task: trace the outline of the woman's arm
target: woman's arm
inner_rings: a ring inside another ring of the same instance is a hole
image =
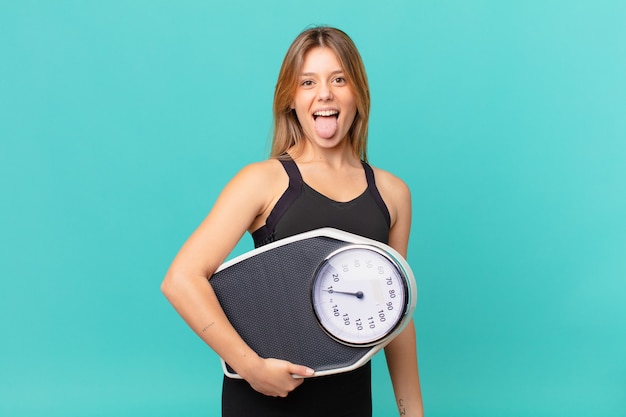
[[[393,386],[399,413],[400,416],[421,417],[424,415],[418,369],[417,358],[415,329],[412,320],[401,334],[396,337],[390,344],[385,347],[385,354]]]
[[[416,334],[412,319],[408,326],[391,342],[385,348],[385,354],[400,416],[415,417],[420,417],[424,415],[418,368],[416,340]],[[381,194],[389,208],[392,221],[389,238],[389,245],[399,252],[406,259],[407,254],[411,223],[411,197],[409,189],[404,182],[388,173],[379,171],[376,178]]]
[[[192,330],[256,390],[266,395],[285,396],[302,383],[302,379],[293,379],[292,374],[307,376],[313,373],[305,367],[278,360],[260,358],[241,338],[226,317],[208,280],[229,254],[245,232],[255,220],[267,210],[278,193],[276,187],[283,183],[277,173],[275,161],[267,161],[246,167],[234,177],[224,189],[206,218],[185,243],[173,261],[161,285],[163,293]]]

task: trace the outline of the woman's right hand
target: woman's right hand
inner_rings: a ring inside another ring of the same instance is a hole
[[[313,376],[314,371],[306,366],[294,364],[288,361],[271,358],[266,359],[260,358],[255,365],[248,369],[244,374],[240,374],[251,386],[255,390],[267,396],[280,397],[285,397],[304,382],[304,378]]]

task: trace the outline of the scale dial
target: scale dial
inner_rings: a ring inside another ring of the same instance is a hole
[[[370,245],[352,244],[331,253],[320,265],[313,278],[311,299],[316,317],[323,329],[333,338],[341,343],[351,346],[371,346],[384,342],[402,322],[406,315],[409,298],[406,275],[400,266],[387,252]]]

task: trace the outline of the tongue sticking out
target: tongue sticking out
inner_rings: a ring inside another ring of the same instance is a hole
[[[337,117],[333,115],[334,116],[317,116],[315,119],[315,130],[318,136],[322,138],[327,139],[331,138],[335,133],[337,129]]]

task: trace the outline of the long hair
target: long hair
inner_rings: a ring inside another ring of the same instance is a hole
[[[305,30],[296,38],[289,48],[282,63],[275,90],[273,107],[274,125],[270,157],[279,157],[292,147],[299,149],[303,143],[304,134],[295,112],[291,107],[297,86],[298,79],[306,54],[315,47],[325,47],[330,49],[335,53],[355,97],[356,107],[356,115],[348,134],[350,144],[353,150],[362,160],[367,161],[367,140],[370,105],[370,95],[368,82],[364,66],[360,55],[355,45],[346,33],[336,28],[322,26]]]

